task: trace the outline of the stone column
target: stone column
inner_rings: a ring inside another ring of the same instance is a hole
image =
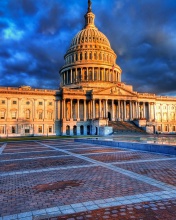
[[[44,99],[44,120],[47,119],[47,99]]]
[[[83,78],[82,77],[82,72],[83,74],[82,68],[80,68],[80,82],[81,82]]]
[[[167,122],[169,122],[169,104],[167,104]],[[169,125],[168,126],[169,128]]]
[[[163,120],[163,113],[162,104],[160,104],[160,108],[161,118],[161,123]]]
[[[71,70],[70,79],[71,85],[73,82],[73,72],[71,68],[70,72]]]
[[[133,119],[133,105],[132,107],[133,104],[130,100],[129,104],[130,106],[130,108],[129,112],[130,110],[129,114],[130,118],[129,116],[131,122]]]
[[[57,117],[59,121],[61,118],[61,103],[59,99],[57,102]]]
[[[148,107],[149,117],[149,121],[151,121],[151,106],[149,101],[148,103]]]
[[[93,98],[92,103],[92,113],[93,113],[92,117],[94,120],[95,116],[95,100]]]
[[[10,118],[10,98],[7,98],[7,110],[5,118],[6,116],[6,120],[9,120]]]
[[[108,100],[106,98],[105,103],[105,118],[108,118]]]
[[[101,100],[99,100],[99,116],[101,119],[102,115],[101,113],[102,109],[101,104]]]
[[[75,82],[78,82],[78,72],[76,67],[75,70]]]
[[[93,108],[93,102],[94,101],[90,100],[90,119],[93,119],[93,110],[92,112]]]
[[[143,118],[147,118],[146,117],[145,104],[145,103],[144,101],[143,104]]]
[[[126,101],[124,99],[124,107],[123,105],[124,109],[124,122],[126,119]]]
[[[65,72],[63,72],[63,85],[65,85]]]
[[[81,100],[77,99],[77,121],[80,121],[80,112],[79,109],[80,111],[80,106],[79,105],[80,101]]]
[[[92,80],[95,81],[94,72],[94,67],[92,67]]]
[[[73,120],[73,99],[70,99],[70,119]]]
[[[64,98],[62,101],[62,118],[65,119],[65,104],[66,100]]]
[[[70,83],[69,82],[69,81],[68,78],[69,79],[68,75],[69,77],[68,71],[67,69],[66,75],[67,73],[67,80],[66,84]]]
[[[136,117],[138,120],[139,116],[139,111],[138,102],[136,100]]]
[[[89,77],[89,70],[87,66],[86,71],[86,79],[84,80],[88,81],[89,80],[88,75]]]
[[[86,109],[87,111],[86,106],[86,100],[84,100],[84,121],[88,120],[87,119],[87,112]]]
[[[112,121],[115,121],[114,112],[114,100],[112,100]]]
[[[120,106],[121,102],[122,101],[118,100],[118,120],[121,121],[121,110]]]
[[[19,98],[18,99],[18,113],[17,117],[18,119],[21,118],[21,104],[22,106],[21,100],[23,99]],[[35,107],[34,106],[34,108],[35,108]],[[35,111],[34,112],[35,114]]]

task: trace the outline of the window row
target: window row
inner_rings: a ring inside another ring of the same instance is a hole
[[[30,110],[26,110],[24,115],[24,119],[30,119],[31,117],[31,112]],[[17,116],[17,111],[11,111],[11,119],[15,119],[19,118]],[[6,112],[4,111],[0,111],[0,119],[5,119],[6,117]],[[53,112],[47,112],[47,119],[52,120],[53,118]],[[44,119],[44,112],[42,111],[40,112],[38,112],[38,119]]]
[[[170,110],[174,110],[175,108],[176,107],[172,105],[168,105],[168,106],[163,104],[162,106],[158,105],[157,104],[157,109]]]
[[[12,100],[11,103],[13,105],[17,105],[18,102],[16,100]],[[2,100],[1,99],[0,104],[4,104],[2,105],[6,104],[6,100]],[[30,101],[25,101],[27,102],[24,104],[29,105],[32,103]],[[48,106],[52,106],[53,104],[53,102],[48,102]],[[39,101],[38,104],[39,105],[43,105],[43,102]]]
[[[16,125],[12,126],[8,127],[10,128],[6,128],[6,126],[0,125],[0,134],[15,134],[22,133],[29,134],[33,133],[33,128],[30,126],[23,126],[19,128],[20,127]],[[42,125],[38,125],[37,128],[37,133],[42,134],[44,133],[44,126]],[[53,126],[48,126],[47,131],[47,133],[53,133]]]
[[[79,53],[75,53],[66,57],[66,64],[69,64],[77,61],[88,60],[98,60],[107,62],[112,63],[114,62],[113,56],[108,54],[95,52],[88,52],[82,53],[83,52]]]
[[[176,132],[176,126],[169,127],[168,125],[162,125],[164,126],[159,125],[157,128],[157,131],[160,132]]]

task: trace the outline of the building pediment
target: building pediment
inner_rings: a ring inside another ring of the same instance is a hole
[[[128,90],[127,89],[116,85],[117,86],[115,86],[101,90],[98,91],[93,94],[106,95],[112,95],[127,96],[137,96],[136,92],[135,92]]]

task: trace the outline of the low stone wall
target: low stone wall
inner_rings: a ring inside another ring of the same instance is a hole
[[[80,142],[94,144],[109,146],[114,147],[124,148],[138,150],[151,152],[167,154],[174,155],[176,155],[176,146],[163,145],[155,144],[140,143],[128,142],[119,142],[111,140],[99,140],[98,138],[96,139],[77,139],[73,140],[76,142]]]

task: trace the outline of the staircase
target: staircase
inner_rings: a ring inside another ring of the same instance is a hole
[[[113,127],[113,133],[116,134],[120,133],[129,134],[133,133],[137,134],[141,133],[139,134],[146,134],[146,132],[140,128],[136,126],[133,122],[115,121],[109,121],[108,124],[108,126]]]

